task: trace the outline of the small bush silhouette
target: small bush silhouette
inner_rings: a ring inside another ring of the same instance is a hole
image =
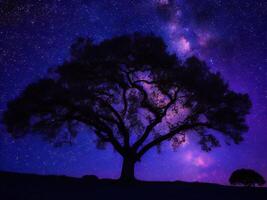
[[[94,175],[86,175],[82,177],[82,178],[84,182],[88,182],[89,183],[98,181],[98,177]]]
[[[263,177],[258,173],[253,170],[249,169],[239,169],[235,171],[234,171],[231,176],[229,180],[230,184],[233,185],[240,185],[249,186],[249,187],[257,185],[261,186],[265,184],[265,181]]]

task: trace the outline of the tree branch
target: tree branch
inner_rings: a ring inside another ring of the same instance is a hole
[[[148,150],[164,141],[168,139],[170,139],[175,135],[182,131],[189,130],[198,127],[204,127],[211,128],[211,125],[207,123],[197,123],[195,124],[184,124],[172,130],[168,133],[157,138],[145,145],[137,154],[138,159],[140,159]]]
[[[101,140],[106,141],[110,141],[114,148],[122,155],[123,155],[124,151],[121,145],[117,140],[114,135],[112,130],[104,123],[100,121],[97,119],[92,120],[88,120],[88,118],[85,119],[81,117],[75,117],[75,119],[89,126],[91,126],[97,129],[98,130],[93,132],[97,135],[95,136],[99,137]],[[106,133],[106,135],[103,135],[102,132]]]
[[[124,107],[122,113],[123,118],[126,114],[128,109],[128,103],[126,93],[127,91],[128,90],[123,88],[123,99]]]
[[[118,121],[115,121],[116,124],[118,128],[124,137],[124,145],[127,149],[129,146],[130,142],[130,138],[128,130],[124,123],[124,122],[120,114],[119,113],[112,105],[100,98],[96,98],[101,101],[101,103],[105,106],[114,114]]]
[[[169,97],[170,99],[169,103],[163,108],[163,112],[160,114],[156,115],[156,119],[149,125],[146,128],[143,134],[139,140],[134,143],[133,148],[136,150],[140,147],[147,138],[148,137],[150,133],[157,124],[159,124],[166,115],[169,108],[175,103],[177,99],[176,98],[178,91],[176,91],[174,97],[174,98]]]
[[[114,120],[100,115],[91,110],[91,112],[86,112],[87,108],[77,106],[70,102],[65,101],[67,102],[64,102],[64,106],[65,106],[69,109],[72,114],[72,118],[77,120],[89,126],[95,127],[99,131],[94,132],[100,139],[105,140],[109,140],[116,150],[121,154],[123,154],[123,149],[121,145],[114,136],[113,131],[103,120],[108,121],[115,123],[117,122]],[[79,113],[79,115],[75,115],[75,111]],[[103,132],[107,134],[107,135],[100,134]]]

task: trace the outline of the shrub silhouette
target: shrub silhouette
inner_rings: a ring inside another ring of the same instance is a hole
[[[261,186],[265,184],[265,180],[264,179],[260,174],[253,170],[249,169],[237,169],[239,170],[234,171],[231,176],[229,180],[230,184],[235,185],[253,186],[257,185]]]
[[[89,183],[95,182],[99,180],[97,176],[93,175],[84,175],[82,178],[83,181]]]
[[[169,53],[165,44],[162,39],[153,35],[144,35],[139,33],[112,38],[96,44],[88,39],[79,38],[71,47],[71,58],[49,72],[47,77],[29,85],[20,96],[9,102],[3,118],[8,131],[15,139],[30,133],[40,134],[46,140],[58,146],[64,143],[72,143],[73,138],[79,133],[79,126],[87,126],[88,132],[97,136],[97,147],[103,149],[107,143],[111,144],[116,151],[122,156],[123,160],[121,175],[121,180],[130,181],[134,179],[134,167],[137,161],[140,161],[143,155],[152,148],[157,146],[159,151],[161,143],[165,141],[171,141],[174,149],[185,141],[185,136],[189,131],[199,135],[199,143],[204,151],[208,151],[220,145],[216,135],[220,133],[231,141],[237,144],[243,140],[243,133],[249,130],[245,120],[252,104],[247,94],[242,94],[232,91],[224,81],[219,73],[212,73],[206,63],[193,56],[182,62],[173,54]],[[216,130],[213,132],[207,130]]]

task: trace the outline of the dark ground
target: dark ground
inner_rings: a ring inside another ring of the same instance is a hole
[[[267,200],[267,188],[256,188],[236,187],[224,186],[215,184],[176,182],[138,182],[127,185],[113,180],[104,179],[98,180],[95,178],[90,176],[82,179],[62,176],[46,176],[0,172],[0,199],[3,200],[17,199],[30,200],[51,200],[55,199],[59,200],[75,199],[73,200],[84,199],[93,199],[136,200],[140,200],[144,199],[149,200],[155,200],[159,199],[161,200],[184,199],[189,200],[193,199],[204,200],[262,200]]]

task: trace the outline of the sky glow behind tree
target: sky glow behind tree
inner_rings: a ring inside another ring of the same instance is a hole
[[[226,183],[232,171],[238,168],[253,168],[267,178],[267,159],[264,153],[266,149],[267,139],[266,125],[267,121],[267,30],[266,26],[267,16],[267,2],[263,0],[232,0],[228,1],[212,0],[144,0],[127,0],[117,1],[113,0],[45,1],[8,1],[2,0],[0,4],[0,104],[1,113],[5,108],[7,101],[18,95],[27,84],[45,75],[48,68],[62,63],[69,55],[68,49],[77,36],[88,36],[98,41],[115,36],[136,31],[147,32],[152,32],[164,38],[171,52],[176,52],[182,59],[194,54],[206,61],[213,71],[219,71],[234,90],[243,93],[249,93],[253,106],[251,113],[247,118],[250,129],[245,137],[245,141],[239,145],[223,145],[208,153],[202,152],[194,135],[188,135],[184,144],[174,152],[169,142],[164,143],[161,154],[157,154],[156,148],[146,154],[141,163],[137,163],[136,170],[137,178],[148,180],[173,180],[200,181]],[[81,128],[82,132],[74,142],[73,146],[65,146],[57,149],[35,136],[31,136],[18,140],[13,140],[1,125],[0,146],[0,170],[46,174],[63,174],[73,176],[80,176],[86,174],[95,174],[101,177],[118,178],[120,171],[120,156],[109,147],[104,151],[96,150],[95,145],[95,139],[91,137]]]

